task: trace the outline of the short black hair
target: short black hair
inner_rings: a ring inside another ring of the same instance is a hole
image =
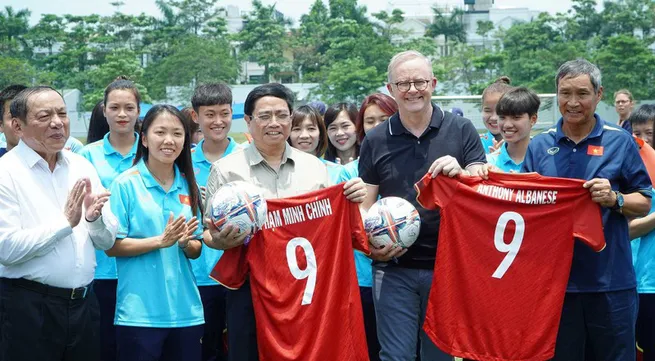
[[[262,98],[268,96],[276,97],[285,100],[288,106],[289,112],[292,113],[294,100],[294,95],[292,91],[282,84],[276,83],[270,83],[261,85],[253,89],[248,95],[244,104],[244,115],[252,116],[257,101]]]
[[[4,106],[7,101],[10,101],[15,98],[17,94],[27,88],[27,86],[16,84],[10,85],[0,91],[0,121],[3,121],[4,114],[5,110]]]
[[[12,117],[18,118],[20,120],[25,124],[27,120],[27,115],[29,111],[28,106],[28,101],[31,96],[36,94],[43,93],[49,91],[53,91],[60,95],[63,100],[63,96],[55,89],[49,86],[35,86],[26,88],[18,93],[14,98],[10,106],[10,110]]]
[[[191,100],[192,106],[196,113],[199,112],[199,108],[203,106],[224,105],[222,104],[232,105],[233,98],[231,89],[225,83],[210,83],[208,84],[199,85],[195,90]]]
[[[644,104],[631,113],[627,120],[632,125],[638,125],[645,124],[649,122],[655,122],[655,104]]]
[[[537,94],[533,91],[525,87],[516,87],[504,93],[496,105],[496,112],[498,116],[520,116],[527,113],[530,116],[537,115],[538,113],[541,102]]]

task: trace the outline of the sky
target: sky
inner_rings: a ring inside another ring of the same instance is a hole
[[[113,0],[70,0],[66,1],[58,0],[51,1],[41,0],[2,0],[3,6],[12,6],[15,10],[27,8],[32,12],[31,23],[35,24],[40,18],[42,14],[58,14],[88,15],[94,13],[102,15],[108,15],[114,12],[115,8],[109,4]],[[408,14],[429,11],[431,5],[435,3],[442,5],[455,5],[462,4],[464,0],[441,0],[437,1],[415,0],[359,0],[360,5],[365,5],[370,13],[396,8],[400,8]],[[571,1],[567,0],[534,1],[516,0],[495,0],[495,6],[500,8],[517,7],[527,7],[532,10],[547,11],[552,13],[565,12],[571,7]],[[307,12],[314,0],[261,0],[265,4],[276,4],[278,10],[287,16],[297,21],[301,15]],[[137,14],[143,12],[150,15],[159,15],[159,11],[156,6],[154,0],[121,0],[125,3],[121,8],[122,13]],[[218,0],[218,6],[236,5],[243,11],[251,10],[250,1],[238,0]]]

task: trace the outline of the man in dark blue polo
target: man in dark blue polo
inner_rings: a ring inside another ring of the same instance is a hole
[[[363,206],[367,210],[378,197],[396,196],[406,199],[416,207],[420,214],[422,223],[418,240],[406,251],[388,246],[378,250],[372,250],[374,283],[373,288],[378,335],[381,346],[380,360],[385,361],[415,360],[417,340],[420,333],[420,354],[422,360],[437,361],[453,359],[436,347],[422,330],[435,262],[440,217],[438,212],[425,210],[417,202],[414,184],[429,171],[434,175],[441,173],[451,176],[464,172],[480,174],[485,172],[485,156],[478,134],[470,121],[442,110],[431,102],[431,96],[437,82],[429,59],[416,51],[406,51],[393,56],[388,68],[389,81],[387,88],[397,101],[399,111],[388,120],[367,133],[360,151],[359,174],[367,185],[368,194]]]
[[[632,263],[627,218],[647,215],[650,208],[650,181],[635,144],[630,135],[615,125],[604,121],[594,112],[603,95],[600,71],[596,66],[583,59],[565,62],[560,68],[556,77],[558,104],[562,117],[555,127],[535,137],[529,145],[522,171],[539,173],[543,175],[587,180],[584,187],[589,189],[591,198],[601,206],[607,248],[598,254],[579,242],[575,244],[572,267],[561,319],[554,360],[577,360],[592,359],[599,361],[635,360],[635,325],[637,313],[636,279]],[[576,217],[573,213],[561,217]]]

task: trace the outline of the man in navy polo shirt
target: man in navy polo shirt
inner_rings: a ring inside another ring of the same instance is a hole
[[[394,196],[404,198],[414,205],[420,214],[422,223],[418,239],[407,251],[389,246],[377,250],[371,249],[371,257],[376,261],[373,268],[373,289],[377,323],[377,330],[381,348],[380,359],[384,361],[393,360],[416,360],[417,339],[420,334],[420,354],[423,361],[453,360],[433,344],[422,329],[432,278],[436,253],[440,218],[438,211],[427,211],[416,202],[416,192],[413,185],[429,171],[434,176],[440,173],[453,176],[463,172],[469,172],[482,175],[486,172],[485,155],[476,130],[470,121],[443,110],[431,102],[431,95],[438,81],[433,74],[430,60],[418,52],[408,50],[393,57],[388,68],[388,89],[398,104],[399,111],[388,120],[368,132],[360,149],[359,174],[367,186],[368,194],[363,206],[367,210],[379,196]]]
[[[643,216],[649,212],[651,183],[636,146],[630,135],[615,125],[604,121],[594,112],[603,95],[600,70],[593,64],[583,59],[565,62],[560,68],[556,77],[558,104],[562,117],[555,127],[535,137],[529,145],[522,171],[539,173],[543,175],[587,180],[584,187],[589,189],[592,199],[601,206],[607,248],[598,254],[578,242],[575,244],[572,267],[561,319],[554,360],[582,360],[587,359],[615,361],[620,360],[635,360],[635,326],[637,311],[636,279],[632,264],[627,218]],[[567,214],[561,217],[575,217]]]

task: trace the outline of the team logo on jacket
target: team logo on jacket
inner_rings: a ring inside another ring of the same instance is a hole
[[[552,147],[547,150],[547,152],[548,154],[553,155],[557,154],[559,152],[560,148],[558,147]]]

